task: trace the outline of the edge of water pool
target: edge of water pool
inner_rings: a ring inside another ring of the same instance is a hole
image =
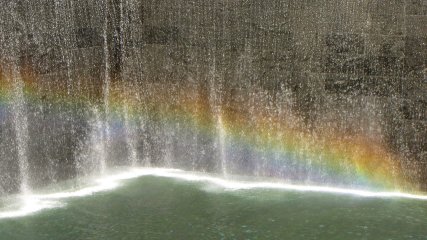
[[[227,190],[271,189],[288,191],[313,192],[359,196],[359,197],[380,198],[402,198],[418,200],[427,200],[427,195],[399,192],[372,191],[334,187],[309,185],[302,185],[263,181],[245,181],[229,179],[209,175],[204,173],[192,172],[177,169],[155,168],[130,168],[118,172],[114,172],[92,179],[91,184],[84,186],[79,189],[42,194],[33,193],[31,194],[14,196],[12,201],[13,205],[0,210],[0,219],[23,217],[34,214],[45,209],[58,208],[66,205],[60,200],[79,197],[89,196],[99,192],[109,191],[119,187],[124,180],[136,178],[144,176],[153,176],[177,179],[194,182],[200,182],[213,184]]]

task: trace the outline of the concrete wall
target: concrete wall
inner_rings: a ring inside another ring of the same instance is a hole
[[[395,153],[402,156],[402,165],[408,170],[407,174],[427,183],[427,0],[269,0],[262,1],[194,0],[110,0],[100,1],[78,0],[57,1],[49,0],[22,0],[4,4],[0,8],[0,43],[2,61],[7,62],[10,56],[16,56],[18,64],[38,81],[46,81],[46,87],[39,89],[40,96],[52,90],[48,83],[65,86],[71,94],[80,95],[83,88],[89,99],[101,95],[105,68],[104,37],[107,39],[111,76],[118,81],[155,82],[195,82],[195,90],[200,86],[207,87],[213,71],[215,80],[224,90],[223,101],[238,101],[239,94],[244,94],[245,89],[257,86],[273,94],[290,91],[292,98],[292,106],[304,120],[308,128],[328,123],[328,128],[355,134],[384,136],[385,144]]]
[[[182,79],[197,79],[201,72],[207,72],[215,63],[215,68],[227,89],[241,89],[255,84],[272,92],[291,90],[295,99],[294,106],[309,124],[331,123],[330,128],[355,134],[375,135],[384,136],[387,146],[403,158],[402,165],[409,170],[408,174],[426,180],[427,172],[427,0],[373,0],[351,1],[289,0],[285,1],[267,0],[261,1],[133,1],[134,6],[138,6],[129,13],[138,20],[125,37],[129,42],[129,69],[137,61],[142,67],[146,79],[169,79],[173,76],[178,76]]]

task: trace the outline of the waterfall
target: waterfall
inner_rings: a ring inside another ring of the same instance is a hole
[[[123,108],[124,116],[124,121],[126,138],[126,142],[128,153],[128,160],[132,166],[136,166],[138,161],[136,145],[135,138],[136,137],[134,133],[133,126],[131,126],[130,122],[128,105],[125,103]]]
[[[80,174],[89,175],[95,172],[102,174],[104,174],[106,170],[106,150],[104,132],[104,126],[101,114],[96,107],[92,107],[90,111],[91,111],[92,115],[89,121],[89,127],[90,131],[88,134],[88,139],[82,143],[85,144],[80,148],[81,152],[77,154],[77,165]]]
[[[27,194],[30,192],[29,181],[28,147],[29,134],[28,129],[27,111],[24,93],[24,83],[20,76],[19,70],[16,65],[17,64],[12,64],[12,78],[13,90],[12,111],[14,126],[15,133],[16,137],[16,145],[18,157],[18,162],[21,182],[20,189],[23,194]]]
[[[101,174],[105,172],[106,168],[107,157],[106,153],[107,151],[105,141],[105,131],[101,116],[99,112],[95,107],[94,109],[95,121],[93,121],[92,126],[92,133],[90,137],[90,142],[91,142],[90,146],[92,147],[93,151],[91,151],[92,155],[90,158],[93,162],[97,162],[97,164],[101,173]]]
[[[218,117],[217,130],[218,128],[218,139],[220,151],[221,167],[222,173],[225,177],[226,176],[228,172],[227,169],[227,164],[226,145],[226,133],[224,125],[222,120],[222,116],[220,114]]]
[[[108,14],[109,12],[108,1],[105,1],[104,23],[103,30],[103,40],[104,62],[104,67],[103,100],[104,113],[103,132],[103,137],[102,141],[103,147],[108,153],[108,149],[111,142],[109,117],[110,113],[109,99],[110,95],[110,82],[111,78],[110,73],[110,61],[109,63],[110,56],[108,42]],[[103,156],[101,164],[105,168],[107,164],[107,156]],[[106,155],[105,151],[103,154]]]
[[[172,167],[173,165],[174,160],[173,149],[173,133],[167,133],[166,140],[164,158],[164,163],[166,167]],[[168,131],[172,131],[172,129],[168,129]]]
[[[423,184],[423,189],[427,189],[423,125],[426,119],[424,95],[425,64],[417,60],[423,57],[424,38],[414,30],[414,38],[401,29],[380,29],[374,20],[385,20],[358,4],[309,4],[277,0],[270,4],[226,1],[182,2],[123,0],[83,1],[38,1],[6,1],[0,8],[0,71],[0,105],[2,112],[0,161],[2,170],[0,185],[9,192],[19,191],[35,193],[38,187],[74,177],[77,170],[87,173],[99,171],[104,174],[112,166],[143,166],[170,167],[215,172],[229,177],[233,174],[306,181],[327,185],[369,186],[367,179],[381,186],[396,181]],[[338,25],[329,8],[341,13]],[[306,25],[301,16],[315,16]],[[394,35],[402,36],[402,41],[394,41]],[[408,76],[402,86],[402,73]]]
[[[218,89],[218,85],[215,84],[216,80],[216,69],[215,64],[216,66],[215,56],[213,62],[213,67],[210,72],[210,91],[209,96],[210,104],[213,109],[213,114],[216,120],[217,142],[217,146],[219,153],[220,160],[221,172],[224,176],[227,175],[227,166],[226,145],[226,133],[225,128],[222,117],[220,104],[221,102],[221,95],[216,92],[222,89]]]
[[[139,116],[139,122],[140,124],[139,129],[141,130],[142,134],[142,143],[143,147],[142,160],[142,165],[146,167],[150,167],[151,165],[151,158],[150,153],[148,148],[149,146],[148,142],[147,123],[147,119],[142,116]]]

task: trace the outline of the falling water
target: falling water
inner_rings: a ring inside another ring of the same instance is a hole
[[[227,174],[227,165],[226,146],[226,133],[222,118],[220,114],[218,117],[217,129],[218,127],[218,137],[220,152],[221,165],[222,173],[225,177]]]
[[[126,142],[128,154],[128,160],[131,164],[132,166],[136,166],[138,157],[137,158],[137,153],[134,130],[130,123],[129,113],[129,109],[127,104],[124,104],[123,110],[124,114],[124,123],[126,138]]]
[[[30,193],[29,180],[29,176],[28,151],[28,137],[29,139],[28,127],[27,112],[24,94],[24,84],[20,76],[19,71],[14,63],[12,66],[13,98],[12,103],[12,112],[15,131],[16,137],[16,145],[18,157],[18,161],[21,181],[20,188],[21,191],[24,195]]]
[[[103,173],[112,163],[163,167],[167,166],[204,171],[216,171],[226,175],[235,174],[269,176],[327,184],[353,184],[364,186],[366,174],[379,182],[390,177],[387,168],[377,168],[370,160],[373,152],[377,161],[403,174],[396,181],[421,183],[427,190],[423,147],[425,113],[424,64],[416,60],[425,56],[410,53],[425,46],[421,33],[414,33],[415,39],[408,38],[406,31],[378,28],[382,15],[376,11],[365,13],[363,4],[346,1],[333,6],[326,1],[313,4],[290,1],[274,1],[270,4],[241,1],[208,1],[204,3],[126,0],[82,1],[42,1],[36,0],[1,5],[0,14],[0,61],[15,67],[5,78],[11,80],[1,87],[1,98],[12,110],[5,109],[4,123],[0,127],[1,136],[16,135],[15,146],[10,145],[5,138],[1,139],[0,160],[6,172],[2,182],[10,192],[16,191],[16,182],[21,182],[21,191],[26,192],[51,181],[72,178],[75,174],[75,156],[87,155],[77,163]],[[405,45],[398,55],[388,46],[399,33],[403,39],[398,45]],[[75,146],[84,142],[89,149],[81,154]],[[28,122],[44,127],[40,130],[28,129]],[[30,140],[29,135],[44,139],[40,145]],[[383,131],[372,130],[372,122],[377,122]],[[335,19],[329,8],[341,13],[340,19]],[[402,87],[402,72],[408,75],[407,84]],[[117,135],[116,126],[123,126],[123,135]],[[15,149],[19,161],[15,161],[11,149]],[[363,20],[370,21],[367,27]]]
[[[99,160],[99,168],[101,173],[104,173],[106,169],[107,155],[106,156],[107,150],[104,133],[105,134],[107,133],[107,131],[103,131],[106,129],[103,129],[104,125],[102,121],[101,116],[97,110],[95,108],[95,131],[92,139],[95,146],[95,151],[96,155],[94,157],[98,156]]]
[[[80,162],[78,162],[81,173],[86,174],[90,174],[94,172],[97,172],[101,174],[104,174],[106,170],[106,160],[107,156],[106,153],[105,136],[104,125],[101,114],[96,107],[92,107],[91,111],[93,115],[92,119],[89,123],[90,131],[88,139],[81,153],[78,158]]]
[[[147,134],[146,129],[147,131],[147,121],[143,116],[139,116],[139,121],[140,125],[139,127],[143,134],[142,135],[142,143],[143,147],[142,158],[142,165],[148,167],[152,166],[151,165],[151,157],[150,157],[148,149]]]
[[[104,145],[104,149],[108,150],[111,142],[109,117],[110,113],[109,99],[110,91],[110,82],[111,78],[110,73],[110,65],[109,60],[110,56],[108,42],[108,16],[109,12],[108,1],[105,1],[104,23],[103,30],[103,40],[104,62],[104,73],[103,96],[104,118],[103,127],[104,131],[102,143]],[[106,161],[107,155],[103,159],[102,165],[105,166],[107,165]],[[104,155],[107,153],[103,153]]]
[[[165,167],[169,167],[168,168],[173,166],[174,159],[173,150],[173,138],[174,138],[172,130],[167,133],[166,140],[164,154],[164,161]]]
[[[227,176],[227,167],[226,144],[226,134],[225,127],[223,123],[221,112],[221,90],[222,83],[221,79],[217,79],[216,60],[215,54],[213,54],[213,60],[212,66],[209,73],[210,76],[209,81],[210,88],[209,97],[209,103],[212,107],[214,116],[216,117],[217,145],[219,149],[220,162],[221,166],[221,172],[223,176]]]

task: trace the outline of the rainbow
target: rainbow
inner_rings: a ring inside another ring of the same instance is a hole
[[[321,123],[309,127],[292,107],[272,98],[272,94],[256,86],[244,90],[246,94],[241,94],[224,90],[220,97],[213,98],[208,86],[187,81],[166,83],[149,81],[143,82],[111,80],[109,103],[114,120],[121,121],[124,106],[128,107],[130,118],[136,121],[142,116],[154,116],[157,120],[169,123],[179,122],[190,128],[212,137],[217,133],[219,115],[227,136],[227,147],[231,152],[237,146],[241,149],[247,149],[259,157],[260,164],[268,165],[262,175],[274,177],[286,163],[292,162],[297,168],[310,166],[311,169],[321,169],[339,181],[347,183],[352,181],[383,189],[418,191],[417,186],[405,173],[405,169],[400,165],[401,157],[386,147],[381,138],[357,134],[350,135]],[[64,106],[73,106],[86,105],[102,107],[102,82],[91,79],[82,79],[69,85],[62,78],[51,81],[39,81],[42,77],[31,71],[23,70],[21,76],[27,101],[37,104],[42,102]],[[4,67],[0,77],[0,109],[11,101],[13,89],[13,81]]]

